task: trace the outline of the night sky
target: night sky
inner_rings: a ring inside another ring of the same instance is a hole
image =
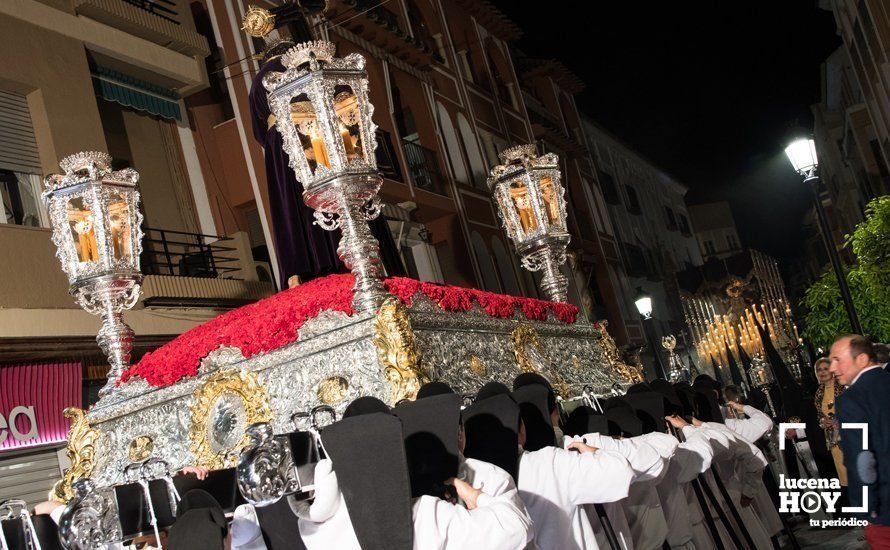
[[[691,2],[541,2],[498,0],[493,2],[525,31],[517,46],[530,57],[559,59],[587,83],[586,90],[576,97],[580,110],[688,186],[687,205],[729,199],[744,244],[785,259],[796,256],[802,237],[802,219],[811,198],[782,151],[796,128],[812,131],[811,105],[821,98],[820,63],[841,44],[831,12],[818,9],[816,0],[792,0],[719,3]]]

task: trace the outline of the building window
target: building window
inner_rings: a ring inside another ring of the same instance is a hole
[[[716,250],[713,241],[709,240],[704,240],[703,243],[706,255],[712,255],[716,254]]]
[[[676,217],[673,210],[669,207],[665,205],[665,211],[667,222],[667,228],[672,231],[676,231],[678,228]]]
[[[625,184],[625,191],[628,199],[627,206],[627,210],[632,213],[637,214],[641,214],[642,212],[641,207],[637,193],[635,188],[631,185]]]
[[[735,234],[731,234],[727,236],[727,243],[730,251],[731,250],[736,250],[740,248]]]
[[[603,199],[610,204],[621,204],[614,178],[609,174],[601,170],[597,170],[598,179],[603,196]]]
[[[686,236],[691,236],[691,229],[687,218],[685,214],[678,214],[679,227],[682,234]]]
[[[37,227],[46,225],[40,206],[40,178],[36,175],[0,169],[0,219],[0,223]]]

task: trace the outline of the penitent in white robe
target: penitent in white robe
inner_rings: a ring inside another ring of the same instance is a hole
[[[753,444],[773,429],[774,424],[770,417],[756,408],[747,405],[742,409],[748,418],[742,419],[727,418],[724,424],[739,436]],[[753,504],[756,512],[768,534],[772,536],[780,532],[784,528],[775,506],[764,484],[760,483]]]
[[[628,462],[634,473],[629,494],[633,492],[635,484],[645,484],[660,479],[666,467],[666,462],[653,446],[638,438],[617,439],[597,433],[590,433],[580,437],[564,438],[564,448],[574,441],[582,440],[587,444],[600,449],[612,450],[621,454]],[[632,528],[625,511],[628,498],[618,502],[604,504],[604,510],[612,526],[622,550],[631,550],[635,548]],[[598,546],[602,548],[610,548],[603,527],[593,505],[585,505],[584,510],[590,523],[594,528]],[[645,486],[651,490],[650,485]]]
[[[533,538],[531,520],[519,497],[510,475],[495,466],[468,458],[461,466],[471,479],[466,480],[481,491],[483,486],[497,495],[485,493],[477,499],[477,508],[471,511],[460,504],[454,504],[428,495],[413,500],[412,507],[414,536],[413,549],[418,550],[441,550],[479,547],[488,550],[524,550]],[[361,550],[349,517],[347,508],[330,461],[322,460],[315,467],[315,500],[311,503],[291,501],[291,506],[299,518],[300,533],[307,550],[339,549]]]
[[[772,544],[769,536],[752,506],[742,507],[740,503],[742,495],[753,498],[762,482],[762,470],[767,466],[767,462],[761,451],[755,446],[739,436],[725,425],[718,423],[707,422],[701,425],[707,429],[710,437],[720,438],[720,444],[714,445],[715,453],[712,469],[712,473],[720,476],[742,520],[743,525],[736,531],[744,544],[741,528],[749,533],[757,549],[762,548],[770,548]],[[718,490],[710,476],[706,476],[718,499],[722,500]],[[724,507],[729,515],[729,507]]]
[[[668,544],[674,549],[706,549],[716,547],[704,521],[704,514],[698,501],[691,483],[710,468],[714,452],[703,430],[687,424],[682,430],[685,440],[678,445],[670,464],[669,471],[664,482],[659,485],[658,489],[670,530],[667,539]],[[673,487],[677,487],[680,491],[673,491]]]
[[[669,532],[668,525],[658,489],[661,484],[672,481],[666,478],[669,471],[669,465],[679,442],[675,437],[663,433],[653,432],[629,439],[641,441],[653,447],[664,462],[665,467],[656,479],[638,484],[632,485],[628,498],[624,503],[625,509],[631,529],[636,550],[653,550],[662,548]]]
[[[361,548],[354,532],[346,505],[338,484],[330,459],[323,459],[316,464],[314,477],[315,489],[315,498],[311,504],[307,501],[296,501],[288,497],[291,508],[298,517],[300,535],[307,550],[322,550],[330,548],[341,550],[360,550]]]
[[[541,550],[589,550],[598,549],[594,529],[581,505],[613,502],[626,498],[634,472],[626,460],[617,452],[600,449],[592,453],[579,453],[555,447],[546,447],[537,451],[521,453],[517,483],[520,495],[526,505],[535,527],[535,541]]]

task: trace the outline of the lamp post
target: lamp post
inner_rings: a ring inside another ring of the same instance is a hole
[[[786,147],[785,152],[795,170],[804,177],[804,183],[809,185],[811,189],[824,244],[834,270],[849,321],[853,332],[862,335],[862,329],[850,292],[842,265],[832,240],[830,229],[825,211],[819,193],[820,179],[817,174],[818,160],[814,139],[799,139],[794,141]]]
[[[83,152],[64,158],[59,164],[65,173],[46,176],[44,199],[48,207],[58,257],[69,280],[69,291],[83,309],[102,318],[102,326],[96,339],[111,364],[107,383],[98,393],[103,398],[114,388],[119,377],[129,364],[134,332],[122,319],[123,311],[132,308],[139,296],[142,277],[139,257],[142,250],[142,215],[139,210],[138,174],[134,169],[110,170],[111,156],[100,152]]]
[[[638,287],[635,302],[636,307],[642,319],[644,336],[648,347],[652,352],[655,360],[656,374],[659,378],[666,379],[664,367],[657,349],[652,343],[654,340],[654,335],[650,334],[651,327],[649,325],[652,321],[652,300],[651,296],[644,292],[641,287]]]
[[[523,267],[531,271],[543,271],[544,275],[539,285],[550,301],[566,303],[568,280],[560,271],[560,266],[566,262],[566,248],[571,239],[566,227],[567,214],[558,158],[553,152],[537,157],[535,145],[521,145],[504,150],[500,155],[503,164],[493,167],[488,178],[488,184],[498,206],[498,213],[506,232],[520,256]]]
[[[339,58],[334,57],[335,47],[331,42],[317,41],[296,45],[280,58],[287,69],[282,73],[269,73],[263,80],[277,127],[283,139],[283,146],[289,157],[289,163],[304,188],[303,197],[306,204],[315,210],[316,223],[326,230],[342,229],[337,253],[355,277],[353,306],[359,312],[375,312],[387,296],[379,275],[379,245],[366,223],[380,215],[379,190],[383,182],[376,165],[376,125],[372,122],[373,106],[368,99],[368,77],[363,56],[355,53]]]

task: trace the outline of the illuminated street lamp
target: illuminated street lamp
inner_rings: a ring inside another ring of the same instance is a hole
[[[841,262],[834,245],[826,213],[820,197],[820,179],[817,174],[818,168],[818,159],[814,139],[796,139],[786,147],[785,152],[795,170],[804,177],[804,183],[808,184],[813,193],[813,197],[824,245],[833,267],[849,321],[853,332],[862,335],[862,329],[850,292]]]
[[[355,53],[339,58],[334,57],[335,47],[331,42],[317,41],[296,45],[280,58],[287,71],[269,73],[262,82],[269,93],[269,103],[291,167],[304,188],[303,199],[315,212],[316,223],[326,230],[340,229],[342,233],[337,253],[355,277],[354,308],[362,312],[375,312],[387,296],[379,275],[379,245],[366,223],[380,215],[379,190],[383,182],[376,165],[376,125],[372,122],[373,106],[368,99],[368,77],[363,56]]]
[[[652,343],[655,339],[654,335],[650,333],[651,329],[653,305],[651,295],[644,292],[641,287],[638,287],[636,296],[634,302],[639,314],[642,318],[643,331],[647,346],[651,351],[655,360],[656,374],[659,378],[666,379],[664,367],[657,349]]]
[[[132,308],[139,297],[142,278],[139,259],[142,249],[142,215],[139,210],[140,195],[137,186],[139,175],[134,169],[111,171],[111,156],[100,152],[83,152],[63,158],[59,165],[65,173],[49,175],[45,179],[46,190],[43,196],[49,212],[57,256],[69,281],[71,293],[83,309],[102,318],[102,326],[96,339],[110,363],[108,381],[98,394],[105,396],[114,388],[120,375],[129,365],[134,335],[132,330],[122,319],[123,311]]]
[[[645,321],[651,319],[652,313],[652,300],[651,296],[643,292],[641,288],[638,287],[637,291],[637,295],[635,299],[635,305],[639,313]]]
[[[503,164],[492,168],[487,182],[498,206],[498,213],[507,234],[513,243],[520,257],[523,267],[533,272],[544,271],[540,285],[547,298],[555,302],[566,302],[568,281],[560,271],[560,266],[566,262],[566,248],[571,239],[566,226],[567,215],[558,157],[553,152],[537,157],[535,145],[521,145],[504,150],[500,155]]]

